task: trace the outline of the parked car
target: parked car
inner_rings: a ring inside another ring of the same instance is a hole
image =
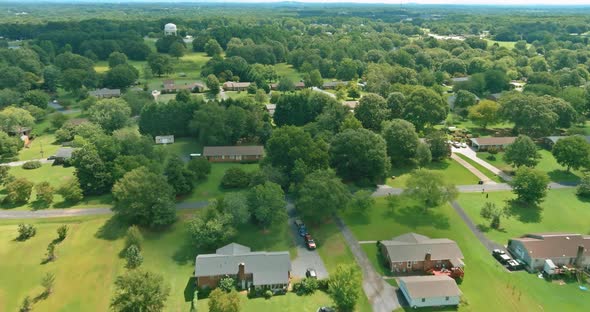
[[[314,278],[317,279],[317,274],[315,270],[311,268],[310,268],[306,270],[306,277],[310,278]]]
[[[335,312],[335,310],[329,307],[321,307],[316,311],[319,312]]]
[[[519,270],[520,270],[524,267],[518,261],[511,259],[506,263],[508,269],[512,271]]]
[[[463,143],[460,143],[460,147],[463,148],[467,148],[468,147],[466,143],[465,142],[461,142]]]
[[[303,222],[299,219],[295,219],[294,222],[294,223],[297,227],[298,228],[304,227],[305,226]]]
[[[310,234],[305,234],[305,236],[304,237],[307,248],[311,250],[316,249],[316,247],[317,247],[315,242],[311,236]]]
[[[298,230],[299,235],[302,237],[304,237],[307,233],[307,228],[306,230],[305,226],[301,227]]]
[[[455,141],[451,144],[451,145],[456,148],[459,148],[460,147],[460,143]]]
[[[494,257],[495,258],[502,264],[506,264],[508,261],[513,260],[502,250],[498,249],[494,249],[492,253]]]

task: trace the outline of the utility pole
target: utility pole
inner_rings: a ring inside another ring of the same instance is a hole
[[[44,154],[42,144],[40,141],[40,148],[41,158],[44,158]]]

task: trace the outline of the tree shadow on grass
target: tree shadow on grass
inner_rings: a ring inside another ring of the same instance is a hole
[[[567,172],[566,170],[554,170],[547,173],[551,181],[560,182],[576,182],[580,181],[580,177],[571,172]]]
[[[194,294],[197,289],[196,284],[196,279],[194,276],[189,278],[186,285],[184,289],[184,298],[185,302],[191,302],[194,298]]]
[[[95,234],[96,238],[107,240],[115,240],[120,238],[124,236],[128,228],[128,224],[117,215],[114,215],[102,225]]]
[[[37,200],[33,202],[31,202],[31,206],[32,210],[37,211],[35,210],[40,210],[49,208],[50,205],[49,205],[45,202],[41,200]]]
[[[489,225],[481,224],[476,225],[476,226],[480,232],[485,233],[492,231],[495,231],[504,233],[508,232],[503,228],[495,229],[491,228]]]
[[[425,211],[422,206],[416,205],[414,206],[399,207],[391,211],[389,211],[384,215],[395,220],[399,223],[407,226],[413,228],[424,226],[432,226],[437,229],[450,229],[449,217],[435,210],[438,208],[431,208]]]
[[[542,213],[543,209],[537,205],[526,204],[516,200],[510,200],[506,202],[506,206],[505,211],[508,217],[514,217],[519,221],[523,223],[540,223],[542,220]]]
[[[182,265],[195,261],[196,255],[197,257],[198,252],[197,248],[186,239],[180,246],[172,256],[172,258],[177,264]]]

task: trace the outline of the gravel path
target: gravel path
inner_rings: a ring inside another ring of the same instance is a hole
[[[485,236],[473,222],[465,212],[461,206],[455,201],[451,201],[451,205],[472,232],[478,239],[490,252],[495,249],[499,249],[504,250],[504,247],[492,241]]]

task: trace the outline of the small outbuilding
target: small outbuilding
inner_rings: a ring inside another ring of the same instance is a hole
[[[437,276],[417,276],[401,277],[399,280],[399,288],[408,302],[409,306],[414,308],[423,307],[452,306],[457,306],[460,302],[461,292],[456,283],[455,280],[447,276],[441,275]]]
[[[207,158],[211,162],[254,162],[258,161],[262,159],[264,154],[264,146],[205,146],[203,152],[203,156]]]

